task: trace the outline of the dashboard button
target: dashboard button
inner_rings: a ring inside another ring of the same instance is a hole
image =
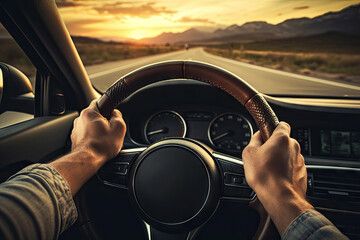
[[[234,186],[247,186],[245,179],[246,178],[242,175],[235,174],[231,173],[225,173],[224,179],[225,181],[225,185]]]

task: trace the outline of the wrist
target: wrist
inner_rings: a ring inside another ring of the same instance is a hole
[[[84,147],[80,148],[74,149],[70,152],[78,156],[77,159],[80,162],[84,162],[82,163],[92,167],[96,173],[100,168],[106,161],[107,159],[105,158],[107,157],[102,154],[100,154],[90,148],[86,147]]]
[[[263,205],[266,210],[276,226],[281,236],[294,219],[304,212],[308,210],[313,209],[312,205],[308,203],[304,196],[295,191],[295,190],[291,185],[283,184],[278,184],[274,187],[269,187],[260,191],[256,193],[260,201]]]

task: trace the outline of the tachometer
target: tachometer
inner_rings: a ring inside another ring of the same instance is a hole
[[[174,111],[163,111],[155,114],[150,117],[145,126],[144,131],[145,138],[148,143],[153,143],[169,137],[185,137],[186,133],[186,124],[184,120],[181,115]]]
[[[232,113],[225,113],[218,116],[210,123],[208,131],[208,136],[210,141],[213,145],[215,147],[222,150],[234,152],[241,152],[248,144],[253,134],[253,130],[251,125],[249,121],[244,117],[238,114]]]

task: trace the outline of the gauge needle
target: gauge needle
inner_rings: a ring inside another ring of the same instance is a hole
[[[224,137],[228,136],[231,132],[232,131],[228,131],[224,133],[214,138],[213,137],[213,141],[215,141]]]
[[[155,135],[155,134],[164,133],[168,132],[168,129],[166,128],[162,128],[164,129],[155,130],[147,133],[148,136]]]

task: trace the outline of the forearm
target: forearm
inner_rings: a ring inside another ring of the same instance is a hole
[[[77,218],[77,211],[71,195],[69,186],[60,174],[53,168],[45,164],[34,164],[24,169],[10,178],[9,180],[1,184],[0,189],[0,239],[57,239],[62,232],[74,223]]]
[[[91,151],[87,149],[81,149],[70,153],[48,164],[57,170],[66,180],[70,187],[72,196],[76,194],[83,184],[93,176],[105,162],[104,157],[99,156],[95,154]]]

